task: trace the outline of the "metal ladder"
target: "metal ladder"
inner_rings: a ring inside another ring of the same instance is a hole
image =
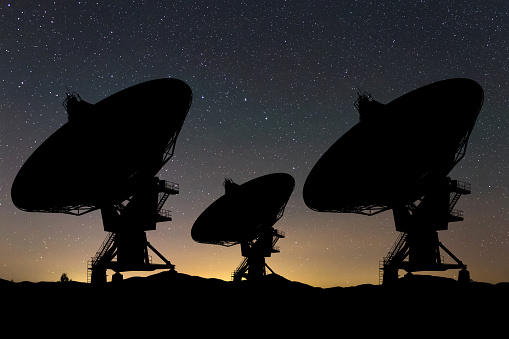
[[[101,260],[111,247],[114,242],[116,235],[115,233],[111,232],[109,232],[96,254],[88,263],[87,268],[87,282],[90,283],[91,279],[92,272],[94,268],[100,260]]]
[[[409,234],[405,232],[401,232],[399,236],[395,243],[393,245],[387,256],[383,258],[383,260],[379,262],[379,284],[382,284],[383,280],[383,275],[385,267],[389,265],[397,253],[402,249],[406,242],[408,235]]]

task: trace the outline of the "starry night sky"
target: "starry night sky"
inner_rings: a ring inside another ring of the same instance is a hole
[[[315,212],[304,206],[301,189],[310,170],[323,153],[342,135],[359,121],[354,105],[358,89],[369,91],[378,102],[386,103],[418,87],[447,78],[464,77],[477,81],[484,88],[485,100],[464,158],[450,174],[455,179],[472,183],[472,194],[461,198],[456,207],[464,211],[465,221],[450,224],[448,231],[439,232],[440,240],[467,265],[473,280],[494,283],[509,280],[509,131],[508,112],[509,46],[509,5],[506,0],[478,1],[279,1],[54,1],[0,1],[0,278],[17,281],[57,281],[64,272],[75,281],[87,281],[87,262],[96,252],[105,236],[99,211],[81,216],[22,212],[12,205],[10,195],[11,183],[24,161],[48,137],[68,120],[62,104],[68,88],[92,104],[122,89],[147,80],[168,77],[183,79],[193,90],[193,103],[176,144],[175,155],[159,173],[159,178],[180,183],[180,194],[169,198],[164,208],[172,210],[173,220],[148,233],[148,240],[183,273],[227,280],[242,259],[239,246],[225,247],[195,243],[190,236],[191,227],[200,213],[224,192],[221,183],[226,175],[239,184],[267,173],[286,172],[296,178],[295,190],[276,228],[287,233],[278,243],[282,252],[267,259],[268,266],[286,278],[322,287],[378,284],[379,262],[397,239],[391,211],[372,216]],[[458,270],[452,270],[439,275],[456,277]]]

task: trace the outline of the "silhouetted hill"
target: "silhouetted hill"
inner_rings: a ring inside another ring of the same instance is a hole
[[[316,330],[366,321],[389,321],[399,325],[419,324],[426,327],[439,322],[469,326],[490,323],[491,327],[505,323],[509,298],[509,283],[492,284],[476,282],[461,285],[453,279],[416,275],[399,279],[393,286],[373,285],[369,284],[349,287],[320,288],[289,280],[277,275],[269,275],[258,281],[229,282],[217,279],[210,279],[173,272],[162,272],[150,276],[129,278],[118,284],[109,283],[102,287],[78,282],[41,282],[37,283],[0,280],[0,290],[3,308],[10,310],[10,315],[39,319],[46,317],[55,321],[54,316],[58,314],[58,321],[78,322],[93,317],[96,322],[110,324],[115,321],[128,322],[170,322],[177,327],[190,322],[195,322],[195,330],[204,330],[206,326],[231,326],[243,324],[247,321],[262,321],[265,326],[279,327],[282,322],[298,332],[299,325],[303,328],[316,327]]]

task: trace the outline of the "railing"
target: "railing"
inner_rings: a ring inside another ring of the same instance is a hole
[[[87,264],[87,283],[90,283],[91,282],[92,272],[92,261],[88,261]],[[93,261],[93,258],[92,259]]]
[[[453,180],[451,184],[451,191],[450,196],[449,209],[452,215],[456,217],[462,217],[462,215],[457,215],[453,213],[453,209],[460,197],[464,194],[468,194],[470,193],[471,185],[468,183],[460,181],[454,180]]]
[[[113,242],[116,234],[112,232],[110,232],[106,238],[104,240],[101,246],[94,257],[92,259],[92,265],[96,265],[95,264],[105,253],[109,248]]]
[[[452,211],[457,202],[461,196],[461,193],[455,192],[451,192],[450,195],[449,210]]]
[[[408,233],[404,232],[402,232],[398,237],[397,239],[391,248],[386,257],[383,257],[383,260],[379,261],[379,284],[382,284],[383,280],[383,274],[386,266],[388,266],[391,262],[395,256],[401,249],[405,244],[407,239]]]
[[[90,282],[92,273],[92,271],[97,264],[106,253],[108,251],[115,239],[116,233],[110,232],[103,241],[99,249],[94,257],[93,256],[89,262],[88,260],[87,267],[87,282]]]
[[[462,191],[469,192],[471,191],[471,184],[466,182],[455,180],[456,184],[456,188],[457,188]]]
[[[169,210],[164,209],[160,209],[158,213],[159,216],[165,219],[167,219],[171,220],[172,216],[171,215],[171,211]]]
[[[285,232],[283,231],[277,230],[279,229],[274,229],[275,233],[274,235],[278,237],[279,238],[285,238]]]
[[[158,213],[162,208],[167,199],[170,194],[178,194],[179,192],[179,184],[171,182],[163,181],[159,182],[165,184],[161,185],[160,186],[159,198],[156,210]]]
[[[164,192],[170,193],[173,194],[179,193],[179,184],[177,183],[166,181],[164,181],[164,186],[163,188]]]
[[[450,214],[452,217],[459,218],[463,218],[463,211],[458,209],[452,209],[450,212]]]
[[[384,265],[390,263],[390,262],[395,255],[403,246],[406,240],[408,234],[406,232],[402,232],[399,236],[395,243],[393,245],[387,256],[383,258]]]
[[[235,270],[236,271],[232,272],[232,277],[231,275],[232,280],[236,280],[235,279],[240,272],[244,269],[247,263],[248,258],[246,256],[244,259],[238,266]]]
[[[383,276],[385,265],[385,258],[384,256],[383,260],[379,261],[379,285],[382,285],[383,281]]]

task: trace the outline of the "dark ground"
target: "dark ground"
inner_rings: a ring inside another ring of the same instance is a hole
[[[490,284],[472,281],[464,285],[448,278],[418,275],[402,278],[391,286],[375,285],[362,285],[350,287],[319,288],[288,280],[280,276],[270,274],[260,281],[228,282],[216,279],[209,279],[172,272],[163,272],[146,277],[125,279],[121,284],[109,283],[102,287],[76,282],[12,282],[0,279],[0,295],[5,315],[1,317],[4,329],[22,320],[24,325],[18,328],[29,332],[43,328],[56,330],[65,328],[70,337],[77,332],[87,336],[95,334],[100,325],[116,334],[141,331],[163,330],[170,337],[177,329],[189,334],[219,333],[235,337],[258,333],[272,336],[276,334],[298,334],[299,336],[328,337],[334,332],[334,338],[347,333],[359,335],[369,333],[377,336],[438,335],[446,335],[488,338],[502,329],[503,337],[507,336],[506,326],[509,321],[509,283]]]

